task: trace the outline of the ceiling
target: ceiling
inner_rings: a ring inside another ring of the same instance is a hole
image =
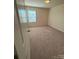
[[[50,0],[52,1],[48,4],[45,3],[44,0],[17,0],[17,4],[20,5],[24,5],[28,6],[39,7],[48,8],[55,7],[56,6],[64,3],[64,0]]]

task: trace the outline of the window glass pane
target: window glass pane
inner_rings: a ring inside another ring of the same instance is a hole
[[[32,10],[28,10],[28,16],[29,22],[36,22],[36,11]]]
[[[26,11],[25,9],[19,9],[18,12],[19,12],[20,20],[21,23],[26,23],[27,22],[27,18],[26,14],[27,16]]]

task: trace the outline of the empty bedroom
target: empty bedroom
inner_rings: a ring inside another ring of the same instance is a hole
[[[14,39],[15,48],[16,52],[15,50],[15,59],[64,59],[64,0],[14,0],[16,1],[15,6],[15,25],[14,23],[15,27],[15,41]],[[19,58],[16,58],[17,57]]]

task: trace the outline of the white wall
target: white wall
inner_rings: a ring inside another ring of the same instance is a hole
[[[64,4],[62,4],[55,7],[53,7],[50,9],[49,16],[48,25],[63,32],[64,32]]]

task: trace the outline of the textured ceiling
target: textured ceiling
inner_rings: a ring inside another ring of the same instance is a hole
[[[50,0],[52,1],[48,4],[45,3],[44,0],[17,0],[17,4],[20,5],[24,5],[29,6],[38,7],[49,8],[53,7],[57,5],[65,3],[64,2],[64,0]]]

